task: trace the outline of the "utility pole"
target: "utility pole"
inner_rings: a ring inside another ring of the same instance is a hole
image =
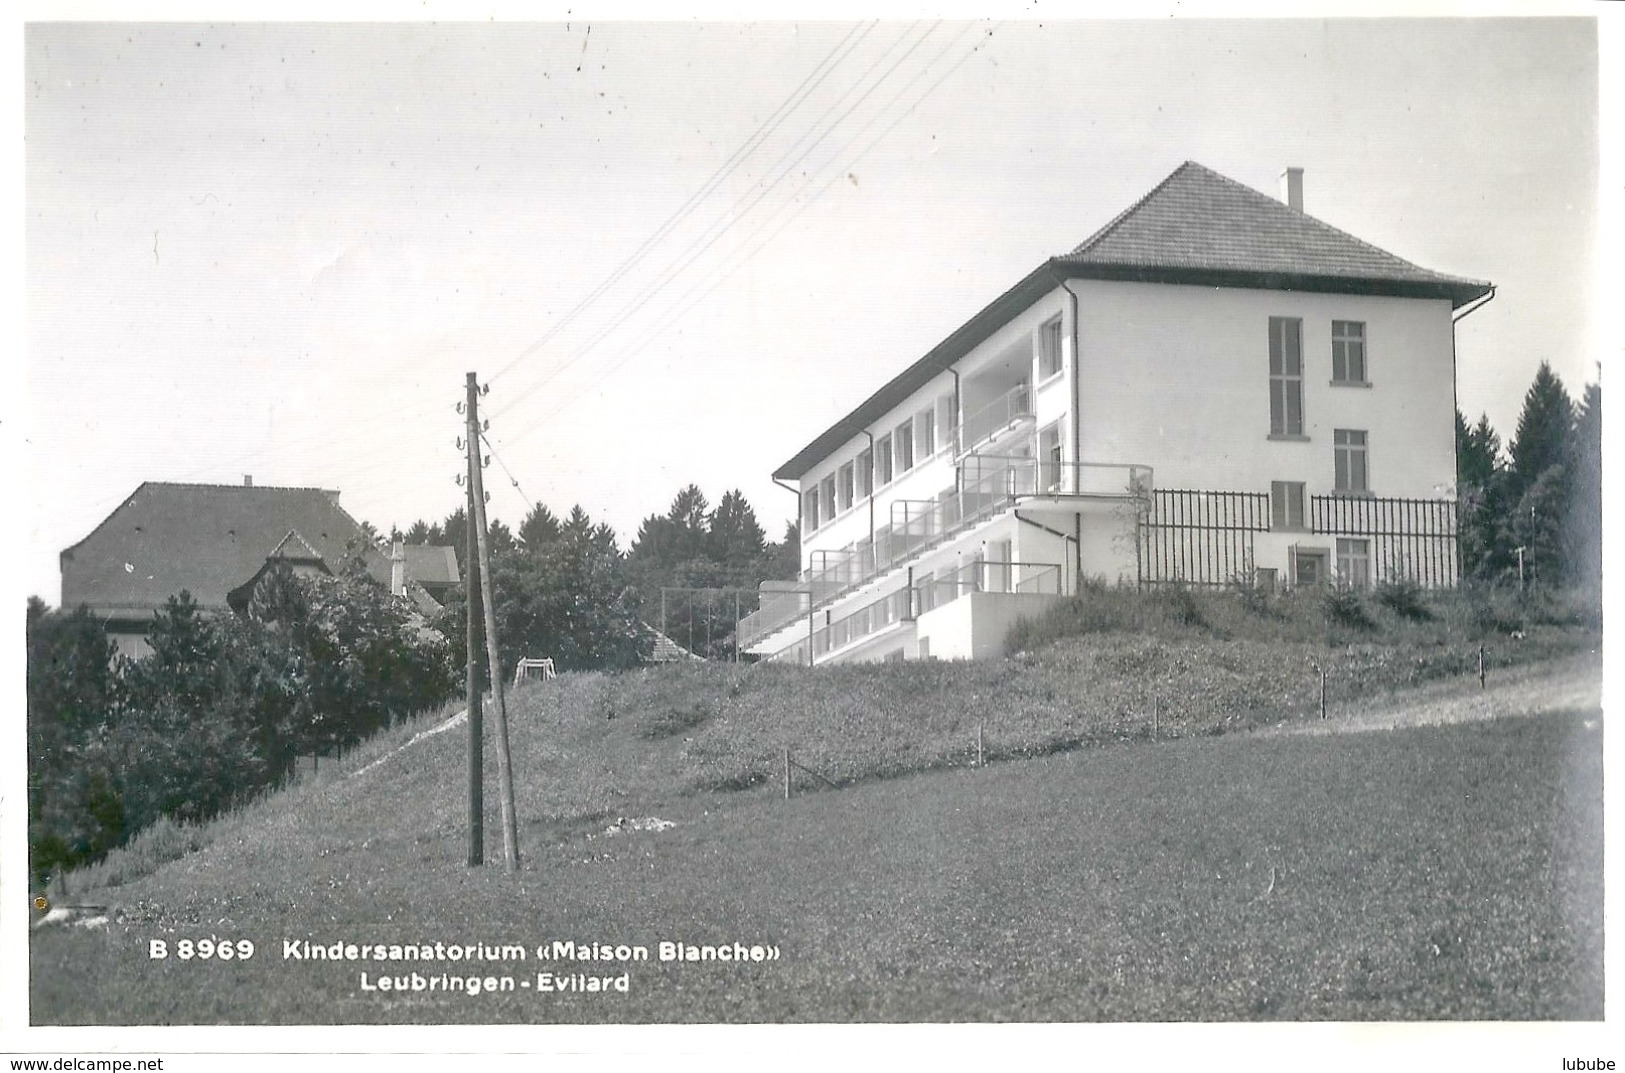
[[[494,611],[494,592],[492,583],[482,475],[483,464],[479,449],[480,426],[477,415],[477,401],[480,393],[476,373],[470,371],[467,375],[467,394],[468,443],[471,490],[475,519],[488,666],[493,698],[493,721],[498,759],[499,800],[502,820],[506,867],[509,872],[517,871],[520,863],[517,835],[513,785],[502,676]]]
[[[478,456],[471,451],[468,456],[466,526],[465,583],[466,651],[466,705],[468,728],[468,866],[476,867],[484,864],[483,735],[479,665],[480,620],[475,607],[481,604],[479,559],[474,504],[474,476]],[[472,396],[466,407],[470,416],[469,436],[471,440],[477,435],[473,422]]]

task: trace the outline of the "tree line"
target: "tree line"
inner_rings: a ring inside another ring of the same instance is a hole
[[[1576,405],[1551,366],[1543,361],[1527,391],[1513,439],[1506,449],[1485,415],[1470,427],[1459,411],[1456,416],[1458,517],[1463,579],[1471,583],[1578,588],[1600,595],[1602,565],[1602,400],[1600,382],[1586,385]]]
[[[147,640],[151,653],[135,660],[119,656],[103,622],[84,608],[55,610],[30,597],[27,622],[30,861],[36,878],[98,859],[162,816],[181,823],[206,819],[287,778],[302,756],[323,755],[352,746],[404,716],[437,706],[461,694],[467,647],[464,612],[472,594],[476,619],[483,615],[477,587],[470,594],[466,515],[461,507],[439,523],[417,522],[391,539],[454,547],[464,582],[429,621],[371,577],[357,546],[331,576],[296,576],[282,563],[266,571],[242,614],[206,614],[182,591],[155,614]],[[800,563],[796,527],[790,524],[781,543],[769,542],[741,492],[728,492],[714,510],[696,486],[680,491],[665,514],[648,516],[626,553],[619,549],[615,532],[576,506],[563,519],[538,502],[515,530],[492,520],[488,532],[504,676],[522,656],[548,656],[560,670],[618,670],[650,658],[663,587],[727,585],[746,593],[764,578],[794,575]],[[714,607],[702,656],[731,653],[732,604],[727,619]],[[476,666],[487,687],[483,638],[476,636]],[[365,526],[369,541],[382,545],[375,529]]]
[[[368,574],[360,558],[352,558],[333,576],[296,576],[282,563],[263,575],[244,614],[205,615],[187,592],[173,596],[155,615],[147,639],[151,653],[137,660],[118,655],[102,621],[84,608],[53,612],[35,597],[28,603],[27,660],[28,803],[30,866],[37,879],[99,858],[163,816],[180,823],[202,821],[288,778],[301,756],[342,751],[402,717],[442,704],[457,694],[460,676],[447,640]]]
[[[497,630],[506,675],[521,657],[551,658],[559,670],[619,670],[650,658],[659,628],[685,649],[710,659],[733,656],[736,618],[755,609],[757,585],[768,578],[795,576],[800,567],[797,525],[789,523],[780,542],[769,542],[752,508],[739,490],[727,492],[714,509],[698,486],[690,485],[677,492],[666,513],[648,515],[624,553],[611,526],[597,522],[578,504],[562,519],[540,501],[534,505],[515,531],[495,520],[488,527]],[[461,507],[438,524],[420,520],[393,535],[408,542],[454,546],[465,583],[448,600],[439,624],[461,660],[467,650],[464,623],[469,573],[466,512]],[[483,613],[474,590],[476,620]]]

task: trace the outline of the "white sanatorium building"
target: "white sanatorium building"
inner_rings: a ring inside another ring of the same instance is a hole
[[[1456,582],[1454,321],[1493,295],[1492,284],[1423,269],[1304,214],[1301,170],[1284,172],[1280,202],[1190,161],[1069,254],[1048,259],[779,468],[775,480],[799,482],[803,571],[798,579],[764,583],[761,609],[741,623],[740,645],[762,657],[807,663],[997,655],[1008,625],[1098,577],[1110,583],[1220,585],[1245,577],[1267,585],[1362,584],[1402,575],[1432,587]]]

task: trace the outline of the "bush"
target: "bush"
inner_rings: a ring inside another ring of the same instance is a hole
[[[1406,576],[1384,580],[1377,585],[1374,596],[1378,603],[1402,618],[1415,622],[1430,621],[1433,616],[1426,603],[1423,588],[1413,579]]]
[[[1365,630],[1372,628],[1375,624],[1370,616],[1360,592],[1350,586],[1334,585],[1326,588],[1321,595],[1322,612],[1328,625]]]

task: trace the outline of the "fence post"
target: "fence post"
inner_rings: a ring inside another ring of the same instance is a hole
[[[981,767],[985,766],[984,740],[983,723],[979,721],[977,731],[977,767]]]
[[[788,747],[785,747],[783,751],[783,790],[785,800],[790,800],[791,796],[791,777],[790,754]]]
[[[1317,669],[1319,673],[1320,688],[1319,697],[1319,712],[1321,721],[1327,719],[1327,676],[1325,668],[1320,665]]]
[[[1478,676],[1482,690],[1486,687],[1486,649],[1482,642],[1478,648]]]

